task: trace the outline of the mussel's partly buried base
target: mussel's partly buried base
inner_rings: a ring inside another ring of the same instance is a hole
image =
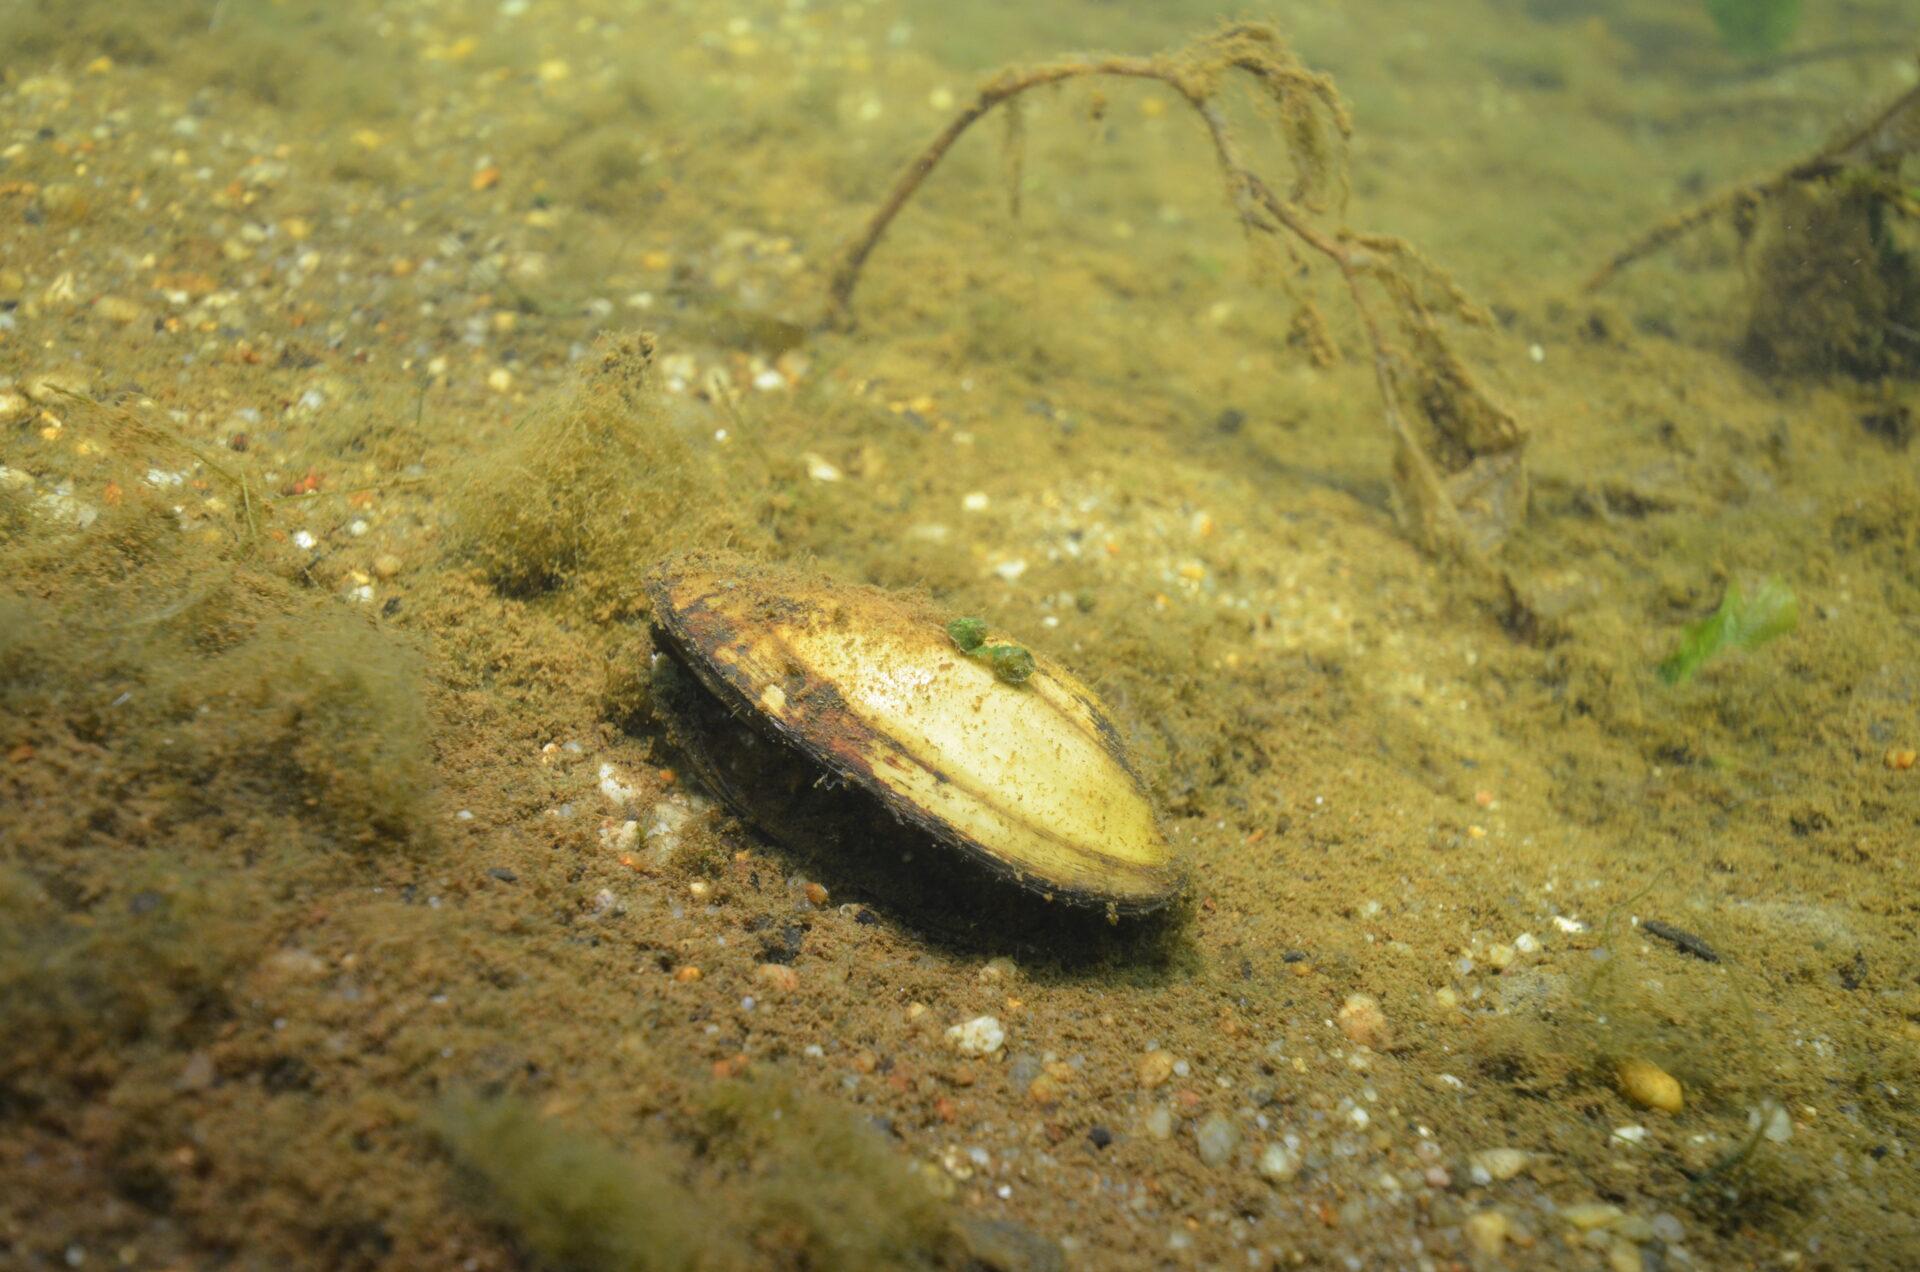
[[[868,900],[921,935],[954,944],[999,952],[1016,947],[1038,949],[1071,962],[1104,955],[1162,957],[1185,912],[1177,905],[1146,916],[1122,916],[1100,907],[1070,904],[1022,888],[895,818],[875,796],[836,779],[748,715],[735,715],[673,654],[671,644],[656,633],[659,650],[651,678],[654,712],[704,785],[751,827],[804,860],[806,871],[840,896]]]

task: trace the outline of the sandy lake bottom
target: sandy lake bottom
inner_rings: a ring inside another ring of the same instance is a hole
[[[1436,548],[1410,516],[1365,329],[1329,256],[1237,219],[1200,113],[1164,81],[1088,78],[1026,93],[959,139],[867,258],[844,323],[824,323],[833,269],[900,169],[999,69],[1092,50],[1145,57],[1219,30],[1212,5],[843,2],[0,0],[0,1264],[24,1269],[1445,1268],[1899,1268],[1920,1265],[1920,884],[1920,326],[1919,163],[1850,171],[1699,226],[1589,289],[1583,282],[1663,217],[1788,167],[1916,87],[1910,6],[1874,0],[1812,5],[1784,54],[1738,57],[1700,6],[1653,0],[1261,3],[1245,12],[1338,88],[1351,139],[1225,85],[1217,109],[1247,168],[1371,269],[1402,239],[1421,252],[1420,321],[1384,333],[1403,371],[1411,408],[1438,413],[1467,382],[1525,441],[1500,455],[1513,513],[1472,549]],[[722,548],[981,616],[1079,674],[1106,702],[1188,874],[1184,899],[1155,921],[1055,921],[1021,894],[928,886],[930,853],[768,837],[713,798],[661,721],[642,578],[670,553]]]

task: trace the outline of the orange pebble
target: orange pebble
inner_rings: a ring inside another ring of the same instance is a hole
[[[1896,748],[1887,750],[1884,759],[1886,767],[1894,771],[1910,771],[1920,759],[1920,753],[1911,748]]]
[[[809,903],[818,906],[826,905],[829,895],[828,889],[816,882],[809,882],[804,886],[803,893]]]
[[[702,973],[701,969],[697,966],[689,964],[680,967],[674,972],[673,977],[676,982],[689,983],[700,980]]]

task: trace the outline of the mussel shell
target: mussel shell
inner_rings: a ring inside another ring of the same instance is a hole
[[[801,753],[830,777],[862,788],[899,818],[1000,875],[1050,898],[1134,914],[1157,910],[1178,895],[1183,881],[1145,790],[1108,715],[1085,687],[1043,655],[1024,685],[1003,683],[983,660],[958,651],[930,605],[893,593],[840,583],[819,575],[762,565],[732,554],[698,553],[668,559],[646,579],[657,641],[724,708]],[[719,793],[752,821],[757,812],[722,786]]]

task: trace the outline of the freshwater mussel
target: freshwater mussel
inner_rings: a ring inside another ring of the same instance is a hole
[[[931,602],[723,553],[692,553],[664,561],[646,580],[658,656],[654,673],[655,708],[706,784],[746,821],[777,841],[812,843],[836,836],[847,855],[881,855],[921,877],[952,870],[982,874],[1045,901],[1099,909],[1114,917],[1158,911],[1179,894],[1183,880],[1141,780],[1108,714],[1084,685],[1042,654],[1017,684],[959,646]]]

